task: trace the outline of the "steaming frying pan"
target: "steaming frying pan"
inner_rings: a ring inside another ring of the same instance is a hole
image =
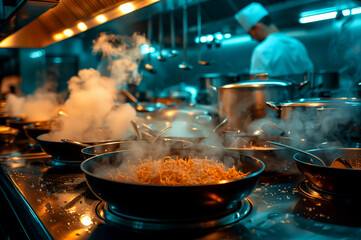
[[[257,135],[248,135],[236,132],[230,132],[221,137],[216,139],[212,138],[208,138],[203,140],[201,144],[214,149],[219,148],[225,150],[231,151],[256,157],[265,163],[265,169],[264,173],[271,174],[283,172],[290,169],[293,166],[297,172],[292,156],[295,154],[295,151],[289,149],[271,146],[266,140],[271,140],[291,145],[297,144],[298,146],[302,143],[303,149],[308,149],[309,144],[305,142],[301,142],[291,139],[287,137],[273,137],[261,138]]]
[[[361,149],[357,148],[331,148],[329,149],[317,149],[309,150],[309,152],[314,154],[322,159],[326,163],[326,167],[321,165],[318,161],[307,155],[302,153],[296,153],[294,156],[298,168],[314,187],[324,192],[343,196],[350,198],[356,197],[361,198],[361,192],[358,187],[361,180]],[[336,157],[343,157],[352,165],[353,169],[328,167]]]
[[[148,219],[177,220],[201,219],[206,217],[215,216],[232,210],[237,204],[241,200],[247,197],[258,183],[259,175],[265,168],[263,163],[258,159],[244,155],[227,153],[221,154],[212,153],[211,151],[207,152],[208,159],[213,157],[222,161],[228,157],[232,159],[237,169],[241,169],[244,172],[252,172],[247,177],[219,184],[205,185],[181,186],[168,186],[124,183],[107,179],[105,176],[95,172],[96,169],[104,168],[108,172],[109,168],[116,168],[122,161],[127,161],[130,151],[122,151],[95,156],[84,161],[81,165],[81,170],[85,173],[88,186],[97,197],[107,202],[110,208],[123,214],[137,218]],[[182,157],[194,156],[203,157],[202,154],[198,154],[192,149],[187,149],[189,152],[173,152],[173,154]],[[157,155],[152,158],[157,160]]]
[[[166,149],[178,149],[191,147],[193,144],[192,142],[183,140],[177,140],[164,138],[160,138],[152,145],[152,139],[148,140],[126,140],[93,145],[82,149],[81,151],[84,157],[87,158],[102,154],[109,153],[122,150],[127,150],[137,148],[143,149],[155,147],[159,147],[159,145],[163,145]]]
[[[80,162],[84,160],[84,158],[81,152],[83,146],[79,146],[74,144],[62,142],[61,139],[54,139],[53,135],[49,133],[45,133],[37,137],[38,142],[43,151],[52,156],[52,160],[59,162],[69,162],[75,164],[80,164]],[[102,140],[104,141],[92,142],[83,142],[86,144],[93,145],[108,142],[115,141],[113,140]]]

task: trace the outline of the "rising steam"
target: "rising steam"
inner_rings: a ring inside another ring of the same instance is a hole
[[[134,34],[132,37],[120,36],[112,34],[101,33],[98,38],[94,40],[93,53],[102,53],[102,57],[107,63],[106,69],[110,72],[109,76],[105,76],[95,69],[84,69],[79,71],[78,75],[71,78],[68,83],[69,97],[64,105],[64,109],[67,115],[60,118],[60,128],[53,132],[57,138],[67,138],[90,142],[112,139],[118,140],[126,138],[131,134],[130,127],[130,121],[136,119],[136,112],[134,108],[128,104],[120,103],[117,104],[119,89],[129,83],[138,84],[141,80],[141,76],[138,71],[138,64],[143,57],[140,52],[140,46],[147,42],[144,36]]]
[[[58,108],[60,105],[58,94],[54,92],[49,92],[44,88],[40,88],[35,91],[33,95],[23,96],[17,96],[13,94],[8,94],[5,109],[6,113],[10,116],[26,116],[28,121],[45,121],[49,120],[53,118],[57,115]]]
[[[148,42],[144,35],[138,35],[136,32],[132,37],[122,36],[111,34],[101,33],[99,37],[94,41],[93,52],[96,53],[102,53],[102,58],[106,60],[108,64],[107,63],[106,70],[110,73],[110,77],[116,81],[117,85],[121,87],[129,83],[137,85],[141,82],[142,76],[138,71],[138,67],[140,60],[144,57],[139,50],[141,45],[149,43]]]

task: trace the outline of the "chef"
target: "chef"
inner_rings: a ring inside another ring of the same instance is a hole
[[[272,21],[267,10],[259,3],[253,2],[235,14],[235,18],[254,40],[258,41],[259,43],[253,51],[251,58],[250,75],[267,73],[270,77],[304,74],[313,70],[313,64],[309,57],[305,46],[298,40],[281,33],[277,27]]]

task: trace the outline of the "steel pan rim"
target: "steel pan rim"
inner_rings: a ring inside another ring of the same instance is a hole
[[[139,141],[141,142],[145,142],[149,141],[150,144],[152,140],[150,139],[136,140],[130,139],[128,140],[124,140],[108,142],[97,144],[81,149],[81,153],[87,156],[95,156],[108,153],[120,151],[121,150],[119,150],[97,154],[93,152],[87,151],[90,149],[94,149],[98,147],[105,147],[110,146],[115,144],[119,144],[131,142],[135,142]],[[187,145],[183,148],[188,148],[193,146],[193,144],[191,141],[183,139],[162,138],[159,139],[165,142],[169,141],[176,142],[181,142]],[[123,149],[126,150],[130,150],[128,149]]]
[[[312,167],[322,169],[330,169],[330,171],[355,171],[353,172],[361,171],[361,169],[359,168],[341,168],[326,166],[313,164],[308,162],[303,161],[295,157],[298,155],[305,155],[304,153],[298,152],[293,155],[293,159],[297,162],[302,165],[307,165],[305,166]],[[337,150],[335,149],[352,150],[361,150],[358,148],[331,148]],[[328,150],[326,149],[313,149],[309,150],[306,150],[311,153],[315,151]],[[332,169],[334,170],[331,170]]]
[[[261,168],[257,171],[250,174],[245,177],[236,179],[233,179],[227,180],[219,184],[212,184],[190,185],[168,185],[144,184],[126,183],[102,177],[97,174],[92,173],[87,170],[85,166],[86,165],[90,162],[95,161],[94,159],[112,156],[112,155],[116,155],[120,153],[131,151],[136,151],[132,149],[133,150],[125,150],[102,154],[91,157],[85,160],[80,164],[80,168],[82,172],[89,176],[97,179],[101,181],[105,181],[123,185],[132,186],[142,187],[171,188],[193,188],[195,187],[200,188],[204,187],[217,186],[231,183],[236,182],[255,177],[261,174],[265,169],[265,164],[260,160],[254,157],[242,154],[242,156],[246,157],[251,159],[257,163],[257,165],[261,165]]]

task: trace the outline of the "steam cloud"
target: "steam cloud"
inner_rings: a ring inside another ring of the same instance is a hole
[[[5,109],[6,113],[10,116],[26,116],[27,121],[46,121],[54,118],[57,114],[58,109],[60,105],[59,97],[57,93],[47,91],[46,88],[40,88],[35,91],[33,95],[23,96],[17,96],[13,94],[8,94]]]
[[[144,44],[148,44],[148,42],[144,35],[140,35],[135,32],[132,37],[122,36],[111,34],[101,33],[99,37],[94,41],[93,52],[96,53],[102,53],[102,58],[107,61],[106,71],[110,72],[110,78],[114,78],[119,88],[127,84],[127,83],[131,83],[137,85],[141,82],[142,76],[138,71],[138,65],[141,59],[144,57],[139,50],[140,46]]]
[[[127,138],[132,134],[130,130],[130,121],[136,119],[136,112],[134,108],[128,104],[120,103],[115,103],[119,98],[118,93],[120,88],[125,86],[128,83],[139,84],[142,76],[138,73],[138,64],[143,56],[140,52],[140,46],[147,42],[144,36],[135,34],[131,37],[102,33],[94,42],[93,53],[102,53],[103,60],[105,60],[107,70],[110,76],[105,76],[93,68],[80,70],[77,76],[72,77],[68,83],[69,96],[64,105],[66,116],[60,116],[60,129],[55,129],[52,133],[58,138],[68,138],[88,142],[95,142],[107,140],[118,140]]]

